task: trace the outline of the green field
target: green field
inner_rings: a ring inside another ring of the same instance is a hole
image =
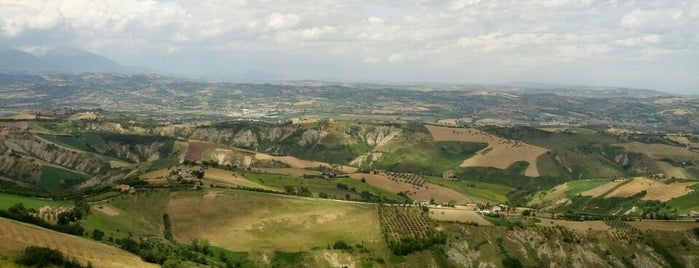
[[[429,182],[455,190],[468,196],[473,196],[485,199],[497,203],[506,203],[508,200],[506,194],[515,189],[510,187],[501,185],[475,181],[464,180],[452,181],[437,177],[425,177]]]
[[[699,211],[699,184],[695,184],[695,185],[691,187],[694,191],[693,192],[683,196],[669,200],[665,203],[669,206],[677,209],[679,213],[687,213],[693,210]]]
[[[3,193],[0,192],[0,209],[6,209],[18,203],[22,203],[26,208],[30,208],[37,209],[43,206],[47,206],[57,207],[61,206],[66,207],[72,207],[73,203],[69,201],[60,201],[36,198]]]
[[[152,162],[151,165],[148,170],[149,171],[157,170],[171,167],[177,165],[179,162],[179,158],[176,156],[171,156],[169,157],[161,158]]]
[[[100,152],[105,151],[108,149],[107,145],[103,139],[97,134],[91,134],[84,134],[76,136],[71,136],[43,135],[39,135],[43,138],[57,144],[76,149],[89,152]]]
[[[225,189],[210,188],[203,192],[177,192],[172,195],[168,208],[175,238],[185,242],[197,237],[209,240],[211,244],[235,251],[254,251],[265,250],[290,252],[311,250],[315,248],[323,249],[339,240],[352,244],[364,242],[369,248],[386,248],[381,235],[375,205],[322,199],[311,199],[284,195]]]
[[[40,180],[38,184],[41,188],[54,192],[71,187],[80,183],[84,181],[90,177],[84,174],[79,173],[66,169],[49,166],[41,166],[41,176]]]
[[[458,166],[466,159],[472,156],[477,152],[487,146],[487,144],[481,143],[473,143],[446,141],[437,142],[432,140],[431,134],[424,132],[414,132],[404,131],[396,139],[381,147],[383,154],[381,158],[373,164],[373,168],[387,170],[397,172],[421,174],[436,176],[440,176],[445,171],[450,170]]]
[[[154,190],[146,193],[135,195],[122,195],[105,202],[91,205],[94,207],[103,206],[108,206],[115,209],[120,213],[117,215],[108,215],[94,209],[84,222],[85,230],[99,229],[105,232],[105,238],[112,236],[116,238],[130,236],[143,237],[162,236],[162,215],[167,211],[166,209],[170,194],[170,190]]]
[[[574,196],[580,193],[585,191],[590,190],[599,186],[612,182],[612,180],[608,179],[602,179],[600,180],[581,180],[571,181],[566,183],[568,190],[566,194],[569,196]]]

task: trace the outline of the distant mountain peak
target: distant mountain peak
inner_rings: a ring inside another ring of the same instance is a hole
[[[17,49],[0,47],[0,70],[58,73],[104,72],[125,73],[136,73],[143,72],[144,68],[131,67],[125,66],[94,53],[71,47],[58,47],[51,50],[39,57]]]

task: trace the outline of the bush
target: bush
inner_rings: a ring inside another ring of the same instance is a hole
[[[92,233],[92,238],[96,240],[101,241],[105,234],[104,232],[98,229],[94,229]]]
[[[38,267],[55,266],[70,268],[75,268],[84,267],[75,261],[66,259],[64,255],[59,251],[54,249],[43,247],[31,246],[26,248],[19,257],[16,262],[16,263],[27,266],[34,266]]]
[[[338,241],[336,241],[333,245],[333,249],[339,249],[344,250],[351,249],[351,246],[345,243],[344,241],[340,240]]]

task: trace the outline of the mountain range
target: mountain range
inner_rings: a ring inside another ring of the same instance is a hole
[[[127,66],[120,64],[109,59],[93,53],[73,48],[62,47],[51,50],[43,55],[38,56],[16,49],[4,47],[6,48],[0,48],[0,71],[15,71],[26,72],[49,73],[70,73],[93,72],[132,73],[154,72],[146,68]]]

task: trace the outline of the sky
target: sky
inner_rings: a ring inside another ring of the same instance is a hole
[[[323,79],[353,81],[476,83],[507,83],[520,81],[563,84],[632,87],[684,93],[699,93],[699,0],[676,1],[672,0],[650,1],[492,0],[273,0],[161,0],[0,0],[0,44],[40,55],[55,47],[73,47],[97,53],[123,64],[148,67],[172,74],[226,76],[256,70],[283,75],[287,79]]]

